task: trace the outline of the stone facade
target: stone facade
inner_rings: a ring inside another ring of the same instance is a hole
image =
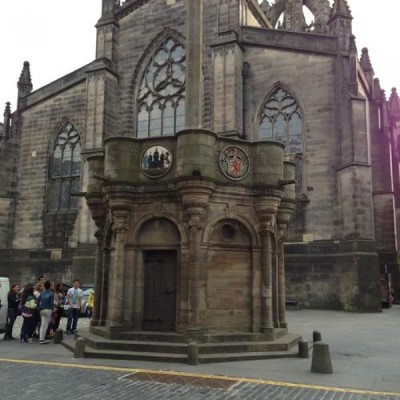
[[[97,301],[94,325],[117,328],[172,330],[205,329],[215,332],[222,329],[273,334],[273,328],[285,327],[285,299],[310,307],[365,311],[381,310],[380,277],[383,271],[391,272],[397,299],[400,294],[398,254],[399,148],[400,101],[395,89],[388,100],[380,87],[366,49],[359,56],[352,31],[352,16],[346,0],[335,0],[332,7],[327,0],[282,0],[257,2],[253,0],[130,0],[124,1],[102,0],[102,14],[97,25],[96,60],[33,93],[28,63],[24,64],[18,85],[18,107],[13,113],[7,104],[1,138],[0,271],[18,281],[31,280],[43,272],[53,279],[69,280],[77,275],[85,282],[96,282]],[[161,170],[150,166],[155,150],[164,156]],[[232,160],[240,163],[239,175],[228,175]],[[314,22],[307,25],[303,12],[305,6],[314,15]],[[170,320],[160,321],[157,311],[171,314]],[[166,296],[157,297],[155,286],[160,285]],[[73,131],[79,134],[80,155],[74,138]]]

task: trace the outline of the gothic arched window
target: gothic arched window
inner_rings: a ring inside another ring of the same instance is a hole
[[[288,91],[279,86],[265,102],[261,115],[259,129],[259,133],[260,139],[275,140],[284,143],[285,147],[285,153],[289,153],[293,155],[292,159],[296,162],[296,191],[301,191],[302,185],[302,162],[303,144],[302,140],[303,124],[300,108],[296,100]]]
[[[171,38],[168,38],[158,47],[145,70],[140,86],[137,103],[137,138],[143,138],[157,136],[162,136],[173,135],[178,131],[184,128],[185,112],[185,103],[186,55],[184,47],[178,42]]]
[[[50,160],[49,181],[48,211],[61,211],[74,210],[78,208],[78,197],[70,195],[79,191],[81,160],[81,152],[80,137],[78,132],[70,122],[66,122],[59,132],[56,138]]]

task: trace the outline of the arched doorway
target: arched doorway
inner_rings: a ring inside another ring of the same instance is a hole
[[[143,298],[143,330],[152,331],[175,331],[177,322],[178,270],[178,256],[177,252],[180,244],[180,235],[176,226],[170,220],[163,218],[153,218],[143,224],[139,232],[138,239],[138,243],[142,250],[143,262],[143,285],[144,289]]]

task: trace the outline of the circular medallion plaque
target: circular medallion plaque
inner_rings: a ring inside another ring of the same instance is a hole
[[[152,145],[145,150],[142,155],[141,160],[141,168],[143,173],[147,176],[151,178],[158,178],[163,176],[170,170],[172,163],[172,155],[169,149],[164,146],[160,145]]]
[[[233,180],[237,180],[244,179],[247,175],[249,171],[250,167],[250,163],[249,158],[245,152],[240,148],[236,146],[229,146],[224,149],[221,153],[219,163],[221,170],[226,177]]]

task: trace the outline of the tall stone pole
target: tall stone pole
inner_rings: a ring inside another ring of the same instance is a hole
[[[200,318],[199,314],[200,296],[200,251],[201,237],[204,225],[202,221],[205,215],[204,205],[193,203],[187,206],[187,212],[189,216],[188,229],[189,227],[189,256],[190,272],[189,276],[190,306],[189,323],[191,328],[196,328],[199,326]]]
[[[261,332],[272,335],[274,326],[273,323],[272,294],[272,260],[271,231],[271,227],[265,224],[264,223],[260,230],[261,242]]]
[[[261,248],[261,261],[260,259],[261,274],[261,332],[265,334],[269,340],[274,340],[273,299],[272,281],[273,277],[272,248],[272,241],[275,228],[275,224],[280,198],[266,195],[262,195],[256,200],[255,207],[260,222],[259,229]]]
[[[92,218],[96,225],[97,229],[95,236],[97,240],[95,268],[95,277],[94,281],[95,285],[95,295],[97,300],[94,302],[93,317],[91,320],[91,326],[104,325],[104,320],[101,312],[102,306],[107,300],[103,293],[104,287],[103,271],[104,267],[103,262],[103,236],[106,213],[104,206],[102,188],[102,183],[94,176],[101,176],[104,172],[104,156],[103,151],[86,153],[83,151],[82,156],[86,158],[88,169],[88,180],[86,190],[86,199],[88,207],[91,212]]]
[[[279,327],[283,328],[287,328],[286,317],[286,307],[285,302],[286,298],[285,275],[284,247],[285,240],[287,227],[284,225],[279,225],[278,228],[277,253],[278,257],[278,305],[279,323]]]
[[[95,292],[96,300],[93,305],[93,316],[89,324],[92,326],[102,325],[103,321],[100,320],[101,310],[101,303],[106,300],[103,295],[103,258],[103,229],[98,229],[95,236],[97,240],[96,252],[95,275]]]
[[[278,269],[278,303],[279,327],[283,328],[287,328],[286,315],[286,303],[285,269],[284,246],[287,237],[289,224],[294,211],[296,202],[295,181],[295,172],[296,166],[292,157],[293,156],[287,156],[284,162],[284,179],[282,183],[284,184],[284,193],[278,211],[276,225],[277,223],[277,247]]]
[[[203,0],[187,0],[187,24],[186,31],[187,41],[186,52],[187,56],[186,65],[186,111],[185,121],[186,129],[197,128],[201,128],[202,124],[203,96],[203,75],[202,71],[203,63]]]
[[[109,308],[110,312],[109,320],[110,322],[110,328],[117,328],[123,325],[124,321],[124,286],[125,264],[125,247],[129,226],[129,210],[117,210],[113,212],[114,223],[112,228],[115,235],[115,255],[112,267],[112,291],[111,304]]]
[[[181,196],[184,213],[186,214],[187,226],[189,234],[189,255],[188,259],[189,295],[189,304],[188,327],[187,334],[194,337],[200,333],[200,328],[203,323],[201,315],[201,304],[205,303],[204,293],[200,291],[201,281],[201,240],[204,230],[204,225],[207,219],[209,199],[215,189],[215,185],[211,182],[199,180],[189,180],[178,182],[176,187]]]

